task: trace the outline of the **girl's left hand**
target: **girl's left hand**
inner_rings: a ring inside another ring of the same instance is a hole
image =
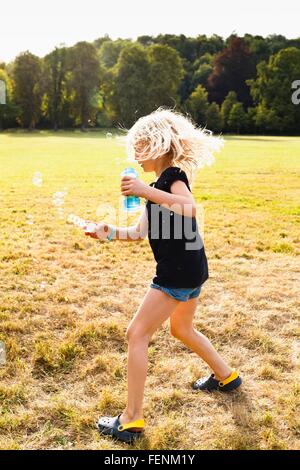
[[[123,176],[121,180],[121,194],[125,196],[134,195],[138,197],[145,197],[145,192],[147,187],[149,186],[140,180],[129,176]]]

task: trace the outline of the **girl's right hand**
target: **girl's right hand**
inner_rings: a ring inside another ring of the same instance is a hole
[[[98,224],[97,224],[94,231],[92,232],[85,232],[86,237],[87,236],[89,236],[92,238],[103,240],[107,239],[108,234],[109,236],[109,231],[110,231],[109,227],[106,223],[102,222]]]

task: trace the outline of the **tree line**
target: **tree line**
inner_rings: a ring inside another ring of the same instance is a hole
[[[128,128],[141,116],[149,113],[160,106],[168,106],[190,115],[196,123],[216,132],[300,134],[300,105],[292,104],[292,82],[300,79],[300,39],[287,39],[279,34],[265,37],[246,34],[242,37],[233,34],[225,40],[217,35],[210,36],[200,35],[194,38],[167,34],[155,36],[141,36],[135,41],[128,39],[111,40],[107,35],[92,42],[81,41],[71,47],[60,45],[42,59],[28,51],[21,53],[10,63],[0,63],[0,78],[6,85],[6,104],[0,105],[0,129],[19,127],[31,130],[37,128],[49,128],[53,129],[107,127],[120,126]]]

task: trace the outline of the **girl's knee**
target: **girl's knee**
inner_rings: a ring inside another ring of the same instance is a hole
[[[147,332],[143,331],[142,332],[140,328],[136,328],[135,326],[129,326],[126,331],[126,337],[127,341],[132,343],[141,342],[149,342],[151,338],[151,335]]]
[[[174,337],[180,340],[190,337],[194,332],[195,331],[193,327],[192,326],[187,328],[185,327],[175,326],[171,324],[170,330],[170,334]]]

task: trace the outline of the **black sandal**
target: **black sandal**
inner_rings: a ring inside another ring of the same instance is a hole
[[[123,424],[118,420],[122,413],[117,416],[113,417],[101,417],[96,424],[96,426],[100,434],[109,435],[121,441],[129,443],[135,442],[137,439],[141,438],[144,434],[144,420],[142,419],[127,423]]]
[[[242,380],[237,371],[233,370],[229,377],[222,381],[219,381],[215,378],[215,374],[212,374],[208,377],[200,378],[191,385],[194,390],[200,390],[210,392],[216,390],[223,392],[228,392],[236,389],[242,384]]]

